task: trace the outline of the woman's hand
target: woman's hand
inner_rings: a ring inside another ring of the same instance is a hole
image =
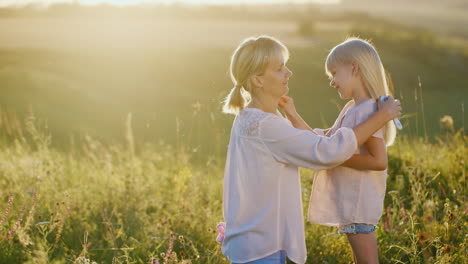
[[[388,114],[388,121],[393,120],[391,119],[397,118],[401,116],[401,110],[402,112],[401,104],[399,100],[395,100],[392,96],[388,96],[388,100],[384,101],[385,102],[378,101],[378,107],[379,111],[383,111]]]
[[[294,104],[294,100],[291,97],[287,96],[282,96],[278,104],[279,108],[283,110],[287,116],[291,116],[292,115],[297,114],[296,109]]]

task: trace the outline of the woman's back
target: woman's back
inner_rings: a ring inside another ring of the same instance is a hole
[[[270,255],[280,250],[286,250],[288,257],[297,263],[304,263],[306,257],[303,218],[299,176],[297,167],[277,162],[261,138],[262,124],[266,119],[270,119],[287,124],[287,120],[273,114],[252,108],[248,108],[241,111],[235,120],[232,129],[226,164],[224,183],[224,216],[227,228],[223,245],[223,253],[233,262],[247,262]]]

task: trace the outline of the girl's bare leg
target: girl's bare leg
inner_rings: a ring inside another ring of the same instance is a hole
[[[348,240],[352,248],[353,253],[355,261],[355,264],[379,264],[378,257],[378,253],[377,242],[375,232],[370,233],[347,234]]]

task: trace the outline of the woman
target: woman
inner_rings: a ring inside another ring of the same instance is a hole
[[[381,104],[380,110],[366,121],[353,128],[341,128],[331,137],[325,137],[315,134],[300,117],[290,103],[284,109],[289,120],[284,119],[278,111],[280,102],[288,92],[288,81],[292,73],[285,65],[289,56],[287,48],[276,39],[266,36],[247,38],[241,43],[232,56],[230,70],[234,86],[225,101],[224,112],[236,115],[232,130],[228,149],[224,180],[223,208],[226,226],[222,252],[232,263],[285,263],[286,256],[295,263],[306,263],[306,253],[300,181],[298,167],[303,167],[318,170],[335,167],[350,158],[361,144],[389,121],[401,114],[400,102],[391,99]]]

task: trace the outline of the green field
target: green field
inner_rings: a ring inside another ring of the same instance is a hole
[[[468,212],[466,170],[465,102],[468,94],[468,41],[461,2],[451,1],[459,6],[428,7],[412,18],[401,5],[395,17],[382,15],[385,5],[370,9],[368,15],[362,0],[360,5],[347,6],[347,1],[340,10],[314,6],[222,7],[185,8],[178,6],[149,9],[135,8],[120,9],[103,6],[88,8],[60,5],[47,10],[23,9],[0,9],[0,156],[0,214],[0,263],[147,263],[150,258],[159,259],[159,263],[228,263],[222,255],[213,230],[222,217],[222,182],[226,149],[233,117],[221,113],[221,102],[232,87],[228,72],[230,55],[244,37],[267,33],[282,40],[290,49],[291,57],[288,66],[293,72],[288,87],[299,111],[311,127],[326,127],[332,124],[345,101],[340,100],[324,72],[324,60],[329,50],[350,35],[372,39],[393,82],[395,96],[401,99],[404,111],[401,120],[404,126],[394,146],[389,148],[389,181],[384,213],[377,232],[382,263],[466,263]],[[336,230],[307,223],[308,263],[351,263],[351,251],[344,237],[337,235]],[[304,206],[308,201],[314,172],[303,169],[302,176]],[[434,15],[437,27],[422,22]],[[440,122],[447,114],[454,121]]]
[[[203,164],[193,162],[190,150],[163,144],[146,144],[136,151],[131,128],[127,129],[126,143],[107,146],[89,136],[81,149],[64,153],[50,148],[48,137],[37,130],[33,121],[28,121],[27,139],[0,148],[2,204],[3,217],[1,222],[0,263],[86,263],[90,260],[100,263],[147,263],[148,259],[159,259],[161,263],[228,263],[222,255],[213,230],[222,217],[222,182],[224,161],[223,157],[211,158]],[[437,143],[431,144],[422,140],[407,140],[401,137],[389,151],[389,178],[384,213],[377,232],[382,263],[462,263],[466,261],[467,230],[466,169],[466,137],[448,131]],[[308,249],[308,263],[350,263],[351,252],[344,237],[337,234],[335,229],[308,223],[306,227],[306,242]],[[302,170],[303,200],[308,201],[314,172]]]

